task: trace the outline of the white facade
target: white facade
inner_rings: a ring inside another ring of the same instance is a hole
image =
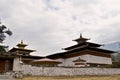
[[[92,63],[105,64],[112,64],[112,62],[111,58],[98,56],[90,55],[88,53],[87,58],[87,63]]]
[[[34,66],[26,64],[20,64],[19,58],[15,58],[14,61],[14,65],[13,69],[15,69],[12,71],[22,71],[23,73],[23,75],[27,75],[38,76],[64,76],[62,75],[67,76],[71,76],[86,75],[107,75],[120,74],[120,69],[118,68],[72,68],[56,67],[42,67]],[[109,62],[112,60],[106,57],[101,57],[90,55],[86,55],[88,54],[76,57],[64,59],[58,59],[59,61],[63,61],[63,63],[58,66],[62,65],[69,66],[71,66],[69,65],[74,66],[72,63],[72,61],[78,59],[80,57],[82,59],[90,60],[89,62],[91,61],[92,63],[92,60],[96,60],[96,62],[100,63],[101,62],[101,63],[103,62],[107,62],[107,61]],[[91,57],[93,58],[95,59],[91,59]],[[101,61],[99,62],[99,60],[101,60]],[[101,59],[103,59],[102,61]],[[106,61],[104,61],[105,59]],[[105,63],[107,64],[109,63]]]
[[[56,59],[61,62],[63,63],[59,64],[58,65],[58,66],[71,67],[83,67],[86,65],[75,65],[75,63],[73,61],[77,60],[79,58],[86,61],[85,64],[89,63],[102,64],[112,64],[112,62],[111,58],[98,56],[87,54],[79,56],[75,57],[63,59],[63,58]],[[15,58],[14,60],[13,67],[13,71],[20,71],[21,69],[21,65],[19,59],[20,58]]]
[[[13,66],[13,71],[21,71],[22,69],[22,64],[20,63],[20,59],[16,57],[15,59],[14,57]]]
[[[65,59],[59,58],[61,59],[56,59],[58,60],[62,62],[62,63],[57,66],[62,66],[71,67],[76,66],[77,67],[77,65],[75,65],[73,61],[78,59],[79,57],[84,60],[86,60],[86,63],[91,63],[104,64],[112,64],[112,62],[111,58],[106,57],[96,56],[88,54],[84,54],[86,55],[83,55],[75,57]]]

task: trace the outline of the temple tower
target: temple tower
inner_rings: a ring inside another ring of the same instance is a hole
[[[13,48],[9,51],[12,52],[16,52],[17,55],[30,55],[30,53],[35,51],[36,50],[26,49],[27,44],[24,44],[22,39],[21,42],[16,45],[18,48]]]

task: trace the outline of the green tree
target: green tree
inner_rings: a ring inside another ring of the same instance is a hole
[[[8,30],[6,26],[1,24],[1,21],[0,24],[0,43],[4,43],[3,42],[8,34],[10,37],[12,35],[12,31],[9,30],[9,28]]]

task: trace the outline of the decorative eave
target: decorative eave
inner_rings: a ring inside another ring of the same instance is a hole
[[[20,56],[24,59],[40,59],[45,58],[40,56],[27,55],[22,55]]]
[[[24,44],[19,44],[21,43],[17,44],[16,46],[21,47],[26,47],[28,45]]]
[[[10,50],[8,51],[11,52],[22,51],[33,52],[37,51],[36,50],[32,50],[26,49],[17,48],[13,48]]]
[[[92,47],[86,46],[79,48],[65,52],[66,53],[78,52],[83,50],[87,50],[85,49],[90,50],[97,51],[107,53],[112,54],[110,53],[115,53],[115,51],[108,50],[99,48]]]
[[[108,50],[97,48],[87,46],[80,48],[69,51],[64,52],[60,53],[53,54],[46,57],[53,59],[62,58],[66,58],[67,55],[70,55],[75,53],[80,54],[77,52],[85,51],[86,50],[95,51],[100,53],[104,53],[101,55],[106,55],[111,56],[109,55],[116,52],[114,51]]]
[[[62,53],[57,53],[46,56],[46,58],[55,59],[60,58],[64,58],[64,52],[60,52]]]
[[[83,40],[85,43],[88,39],[89,40],[91,39],[83,38],[79,38],[77,39],[71,41],[73,41],[80,42],[78,41]]]
[[[101,52],[110,53],[108,54],[117,53],[115,51],[109,50],[98,48],[89,47],[88,49]]]
[[[84,43],[74,45],[66,48],[62,48],[65,50],[69,50],[72,49],[85,45],[93,47],[99,47],[103,45],[99,44],[88,42],[82,42]]]

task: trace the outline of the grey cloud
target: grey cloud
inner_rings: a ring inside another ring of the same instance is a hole
[[[84,5],[85,6],[91,4],[97,4],[98,1],[94,0],[69,0],[74,4],[72,5],[79,6]]]
[[[35,49],[37,50],[36,54],[39,55],[46,55],[61,51],[63,51],[60,49],[76,43],[72,41],[72,40],[79,37],[79,33],[83,33],[83,35],[87,36],[93,40],[99,43],[105,43],[120,40],[119,36],[120,24],[115,22],[112,17],[119,16],[119,10],[113,9],[110,13],[110,9],[104,13],[102,13],[101,7],[96,7],[96,9],[93,8],[99,4],[100,6],[102,1],[90,0],[92,1],[86,0],[65,0],[60,3],[65,5],[59,5],[61,4],[55,5],[58,1],[54,1],[54,3],[51,2],[51,0],[43,1],[32,1],[26,0],[28,1],[18,0],[10,0],[12,1],[6,0],[1,0],[0,3],[0,15],[3,21],[8,27],[8,28],[12,29],[14,33],[12,37],[7,39],[6,42],[11,48],[13,47],[22,39],[27,43],[29,44],[30,48]],[[109,22],[107,18],[105,22],[104,19],[100,17],[109,17],[110,21]],[[89,8],[88,9],[88,4],[93,5]],[[50,10],[46,10],[46,8],[48,9]],[[61,9],[62,6],[62,11]],[[57,12],[55,11],[58,10]]]
[[[119,16],[120,14],[120,9],[118,10],[113,10],[108,12],[101,16],[101,18],[106,19],[110,19],[108,18]]]
[[[52,2],[54,0],[44,0],[44,2],[46,5],[47,10],[51,9],[49,10],[55,10],[56,11],[61,9],[57,6],[54,6]]]

